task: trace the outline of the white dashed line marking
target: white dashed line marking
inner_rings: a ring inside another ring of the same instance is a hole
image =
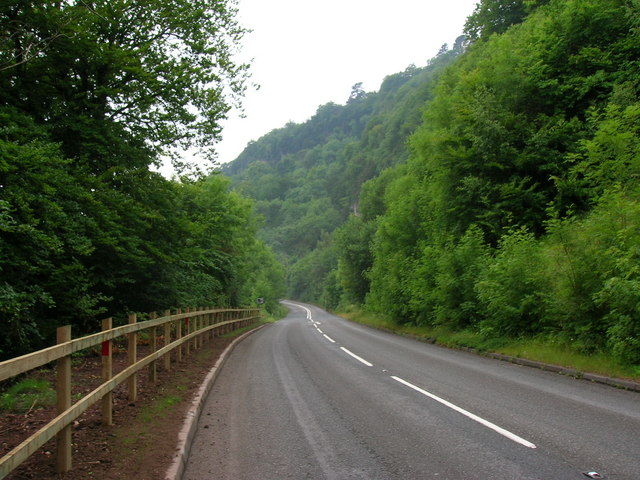
[[[529,448],[535,449],[536,445],[512,433],[507,430],[492,423],[447,401],[416,386],[396,376],[391,376],[391,378],[436,401],[450,408],[487,427],[517,443]]]
[[[340,349],[357,360],[369,367],[373,366],[374,365],[361,357],[355,354],[344,347],[340,347]]]

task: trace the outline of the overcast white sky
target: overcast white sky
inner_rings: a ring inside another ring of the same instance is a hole
[[[330,102],[345,104],[354,83],[363,82],[364,91],[377,91],[385,76],[402,71],[409,65],[424,66],[437,52],[443,43],[451,45],[461,33],[467,16],[472,13],[478,0],[314,0],[238,0],[239,20],[241,25],[254,31],[245,36],[240,60],[245,61],[252,59],[252,81],[260,85],[259,91],[248,91],[244,103],[246,118],[241,118],[233,111],[224,126],[223,140],[217,147],[220,164],[234,160],[249,142],[291,121],[301,123],[311,117],[320,105]]]

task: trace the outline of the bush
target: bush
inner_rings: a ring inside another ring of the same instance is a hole
[[[640,206],[635,195],[616,191],[605,194],[591,213],[583,219],[560,222],[551,227],[547,249],[553,270],[548,274],[553,294],[550,298],[548,315],[559,327],[565,337],[573,338],[582,351],[592,352],[609,348],[616,357],[625,362],[637,357],[633,340],[628,338],[638,328],[634,325],[638,316],[640,299],[638,291],[640,255],[638,247],[640,243]]]
[[[631,280],[615,277],[606,281],[604,287],[595,297],[596,301],[602,305],[606,305],[609,311],[604,317],[605,323],[611,326],[607,329],[607,344],[615,358],[626,364],[640,364],[640,283],[637,279]]]
[[[476,288],[485,318],[479,323],[480,331],[488,336],[516,336],[534,334],[543,331],[544,305],[549,293],[544,277],[544,259],[542,250],[533,235],[523,230],[518,230],[502,237],[496,256],[487,268],[480,276]]]
[[[436,304],[435,315],[435,324],[446,325],[456,329],[462,329],[474,324],[481,318],[479,301],[475,286],[482,271],[484,271],[490,259],[489,254],[489,246],[485,243],[482,231],[476,226],[471,226],[457,244],[443,250],[437,262],[437,271],[433,296]]]

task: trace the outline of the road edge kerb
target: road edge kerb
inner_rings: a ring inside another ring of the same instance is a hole
[[[450,346],[438,344],[434,338],[428,338],[410,334],[397,332],[387,328],[368,325],[350,320],[344,317],[339,317],[366,327],[409,338],[423,342],[433,344],[439,347],[463,351],[473,354],[487,357],[523,366],[552,372],[572,377],[577,379],[589,381],[617,388],[636,392],[640,393],[640,383],[630,380],[615,378],[597,374],[585,372],[572,368],[555,365],[497,353],[481,351],[473,348],[460,346]]]
[[[214,365],[205,378],[198,391],[193,398],[191,406],[187,412],[185,421],[181,430],[178,435],[178,440],[177,451],[174,455],[172,464],[167,471],[165,475],[165,480],[181,480],[186,466],[194,436],[196,432],[198,423],[202,408],[219,372],[230,354],[238,343],[250,335],[268,325],[264,324],[243,334],[235,339],[227,347],[220,355]]]
[[[581,371],[573,368],[560,366],[506,355],[488,352],[479,352],[473,349],[464,349],[462,350],[467,350],[473,353],[483,355],[492,358],[520,365],[552,372],[573,377],[577,379],[585,380],[606,385],[631,391],[640,392],[640,383],[634,381],[610,377]]]

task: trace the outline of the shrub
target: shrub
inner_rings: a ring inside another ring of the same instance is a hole
[[[545,301],[549,294],[547,285],[544,280],[544,259],[542,249],[532,234],[522,230],[516,230],[502,238],[496,255],[479,278],[476,289],[485,317],[479,324],[480,331],[488,336],[497,335],[517,336],[537,333],[543,330],[542,322]]]
[[[477,322],[481,318],[479,301],[475,286],[481,273],[487,266],[490,259],[489,254],[489,246],[485,243],[482,231],[476,226],[471,226],[460,241],[456,244],[442,250],[437,261],[437,271],[433,296],[436,304],[435,323],[450,326],[456,329],[462,329]]]

